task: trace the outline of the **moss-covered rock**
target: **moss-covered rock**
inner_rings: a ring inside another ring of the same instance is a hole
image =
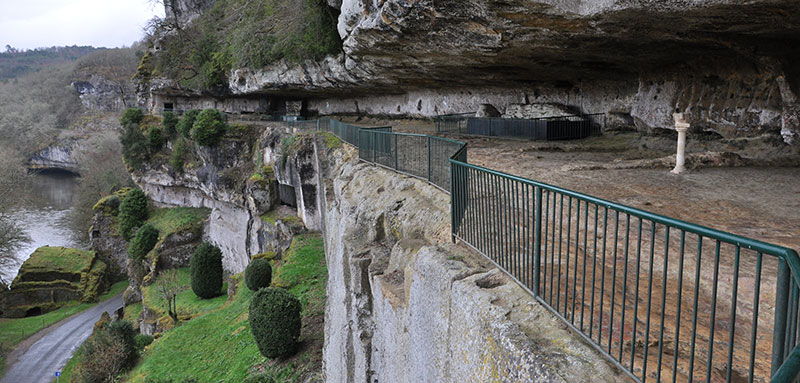
[[[10,290],[2,292],[0,299],[2,315],[6,317],[21,317],[42,314],[60,307],[69,302],[77,300],[87,302],[95,301],[109,286],[107,265],[97,257],[95,252],[61,247],[45,247],[38,248],[23,264],[19,273],[13,282]]]

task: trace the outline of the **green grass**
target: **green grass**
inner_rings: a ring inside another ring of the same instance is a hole
[[[282,211],[282,209],[274,209],[269,211],[261,216],[262,220],[274,225],[279,220],[283,221],[287,224],[292,225],[300,223],[300,219],[298,216],[291,214],[285,214],[285,211]]]
[[[178,280],[183,289],[177,296],[176,304],[179,317],[194,317],[216,309],[226,302],[226,298],[225,292],[227,289],[227,283],[223,283],[220,296],[210,299],[201,299],[196,296],[191,289],[191,281],[190,268],[183,268],[177,269]],[[158,277],[154,283],[142,288],[143,304],[155,312],[160,316],[166,315],[166,301],[159,295],[157,289]]]
[[[159,237],[162,238],[171,233],[177,232],[191,227],[208,218],[211,209],[202,208],[172,207],[174,208],[151,208],[147,222],[153,225],[160,233]]]
[[[12,349],[19,343],[39,331],[57,322],[94,306],[97,303],[82,303],[74,302],[51,312],[39,316],[24,318],[13,318],[0,319],[0,352],[2,352],[2,356],[0,356],[0,372],[5,368],[5,354]],[[102,295],[99,299],[100,303],[118,294],[128,287],[128,281],[123,281],[112,285],[108,292]]]
[[[265,372],[274,376],[279,381],[298,381],[309,374],[319,372],[321,368],[321,351],[324,340],[323,325],[326,277],[327,271],[321,237],[317,235],[307,235],[296,238],[283,260],[275,263],[281,280],[303,303],[303,328],[301,336],[301,349],[295,356],[279,361],[268,360],[261,356],[251,335],[248,319],[249,302],[253,294],[243,283],[241,274],[235,276],[240,282],[235,296],[216,310],[207,313],[166,332],[149,347],[140,363],[129,375],[125,381],[135,383],[174,381],[178,382],[187,378],[194,378],[201,382],[242,382],[252,371]]]
[[[26,272],[31,272],[35,271],[42,272],[59,272],[78,273],[88,269],[94,256],[94,252],[69,248],[59,247],[49,247],[45,246],[37,249],[24,263],[20,271],[20,275]]]

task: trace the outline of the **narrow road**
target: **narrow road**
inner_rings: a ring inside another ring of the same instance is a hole
[[[55,379],[54,373],[62,368],[77,349],[92,333],[95,322],[100,319],[102,313],[106,311],[113,315],[114,311],[123,305],[122,300],[122,293],[93,307],[75,315],[61,322],[61,324],[30,346],[7,371],[2,379],[1,383],[49,383]]]

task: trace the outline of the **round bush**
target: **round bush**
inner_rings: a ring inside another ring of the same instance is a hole
[[[144,349],[145,347],[149,345],[154,341],[154,337],[149,335],[140,334],[136,334],[134,338],[134,341],[136,349],[140,351]]]
[[[269,287],[271,280],[272,269],[269,261],[262,259],[253,259],[245,270],[245,282],[247,287],[252,291],[258,291],[260,288]]]
[[[220,295],[223,282],[222,254],[219,248],[207,242],[205,242],[197,248],[190,260],[191,286],[195,295],[202,299],[212,298]]]
[[[177,116],[173,112],[169,111],[164,111],[162,118],[162,125],[164,128],[164,132],[167,137],[171,137],[175,134],[177,126],[179,120]]]
[[[195,121],[191,131],[192,139],[196,141],[199,144],[205,146],[213,146],[217,144],[226,131],[226,125],[222,120],[222,114],[217,109],[206,109],[199,113]]]
[[[142,110],[137,108],[127,108],[123,113],[120,119],[120,123],[123,127],[130,123],[137,124],[137,125],[141,123],[143,119],[144,115]]]
[[[185,138],[190,138],[190,133],[195,121],[199,111],[195,110],[190,110],[185,112],[182,118],[178,122],[176,126],[177,131]]]
[[[301,329],[301,305],[298,299],[289,291],[278,288],[264,288],[257,291],[251,300],[249,311],[249,321],[254,338],[261,354],[268,358],[286,357],[294,353],[297,349],[297,342]]]
[[[144,222],[147,218],[147,198],[142,190],[138,189],[133,189],[124,196],[120,205],[118,218],[119,230],[120,234],[125,240],[129,240],[134,233]]]
[[[147,253],[151,251],[158,241],[159,232],[155,227],[149,224],[144,224],[137,232],[136,236],[131,241],[128,250],[130,257],[136,260],[141,261],[145,257]]]
[[[115,381],[115,377],[135,364],[138,357],[135,340],[136,332],[128,321],[116,321],[106,324],[100,325],[89,339],[83,343],[78,351],[78,363],[73,373],[73,381],[84,383],[110,383]]]

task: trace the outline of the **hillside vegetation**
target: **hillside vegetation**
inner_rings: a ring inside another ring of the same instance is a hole
[[[160,45],[160,51],[153,56],[148,55],[144,57],[137,76],[146,81],[152,76],[176,79],[184,86],[197,89],[219,90],[226,88],[228,72],[233,68],[260,68],[283,59],[294,62],[310,59],[318,59],[341,52],[341,42],[336,29],[338,10],[327,6],[326,0],[218,0],[215,5],[185,28],[174,20],[166,19],[153,24],[148,32],[151,43]]]
[[[286,288],[298,297],[303,306],[302,317],[303,326],[300,339],[301,348],[295,355],[283,360],[268,360],[261,356],[252,336],[248,319],[249,303],[254,293],[245,286],[242,273],[232,277],[237,286],[235,295],[227,300],[223,297],[200,303],[192,303],[189,296],[179,297],[178,310],[186,315],[201,315],[163,334],[143,352],[141,363],[129,375],[125,381],[134,383],[195,382],[243,382],[249,375],[260,374],[277,382],[300,382],[321,372],[322,347],[324,342],[323,325],[327,271],[322,239],[319,234],[295,237],[291,247],[280,260],[273,261],[276,278],[274,286]],[[159,305],[158,298],[149,297],[145,292],[145,303]],[[180,271],[182,283],[187,284],[186,271]]]
[[[51,66],[75,61],[79,58],[98,50],[99,49],[89,46],[78,46],[58,47],[40,48],[29,50],[18,50],[10,46],[6,46],[5,52],[0,53],[0,81],[13,78],[19,77],[32,72],[36,72],[47,67]]]

